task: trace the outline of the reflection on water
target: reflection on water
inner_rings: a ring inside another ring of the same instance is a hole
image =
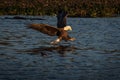
[[[72,46],[71,46],[57,45],[56,46],[48,47],[43,47],[35,48],[27,50],[22,51],[25,52],[26,52],[33,55],[41,54],[41,56],[46,56],[50,53],[49,52],[53,53],[57,52],[58,53],[62,56],[65,56],[65,53],[67,53],[75,51],[75,49],[78,49],[76,47]]]

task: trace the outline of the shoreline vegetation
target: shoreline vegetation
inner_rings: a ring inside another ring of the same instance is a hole
[[[70,14],[67,16],[74,17],[113,17],[120,16],[120,0],[0,0],[0,15],[32,15],[39,16],[48,15],[52,16],[56,15],[57,12],[60,8],[65,10]]]

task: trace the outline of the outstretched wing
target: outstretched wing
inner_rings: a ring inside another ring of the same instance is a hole
[[[57,35],[57,34],[59,30],[56,28],[52,26],[44,24],[30,24],[29,27],[33,29],[37,30],[45,34],[47,34],[51,36],[53,36]]]
[[[63,10],[59,10],[61,11],[58,11],[57,18],[57,27],[60,28],[64,28],[65,27],[67,23],[66,24],[67,12]]]

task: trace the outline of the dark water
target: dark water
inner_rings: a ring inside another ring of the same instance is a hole
[[[51,25],[56,26],[56,17],[51,17],[47,16],[43,17],[39,17],[47,20],[32,20],[26,19],[28,20],[16,19],[4,19],[5,16],[1,16],[0,19],[0,80],[120,80],[120,18],[68,18],[68,25],[72,25],[73,31],[69,32],[70,36],[75,37],[77,41],[71,42],[65,42],[63,41],[59,44],[54,46],[49,44],[52,40],[56,39],[56,37],[51,37],[34,30],[30,29],[27,28],[26,25],[32,23],[45,23]],[[11,16],[6,16],[9,17],[13,17]]]

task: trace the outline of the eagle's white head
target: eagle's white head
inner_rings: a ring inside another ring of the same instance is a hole
[[[72,30],[71,26],[66,26],[65,25],[64,30],[68,31],[69,29],[71,31]]]

